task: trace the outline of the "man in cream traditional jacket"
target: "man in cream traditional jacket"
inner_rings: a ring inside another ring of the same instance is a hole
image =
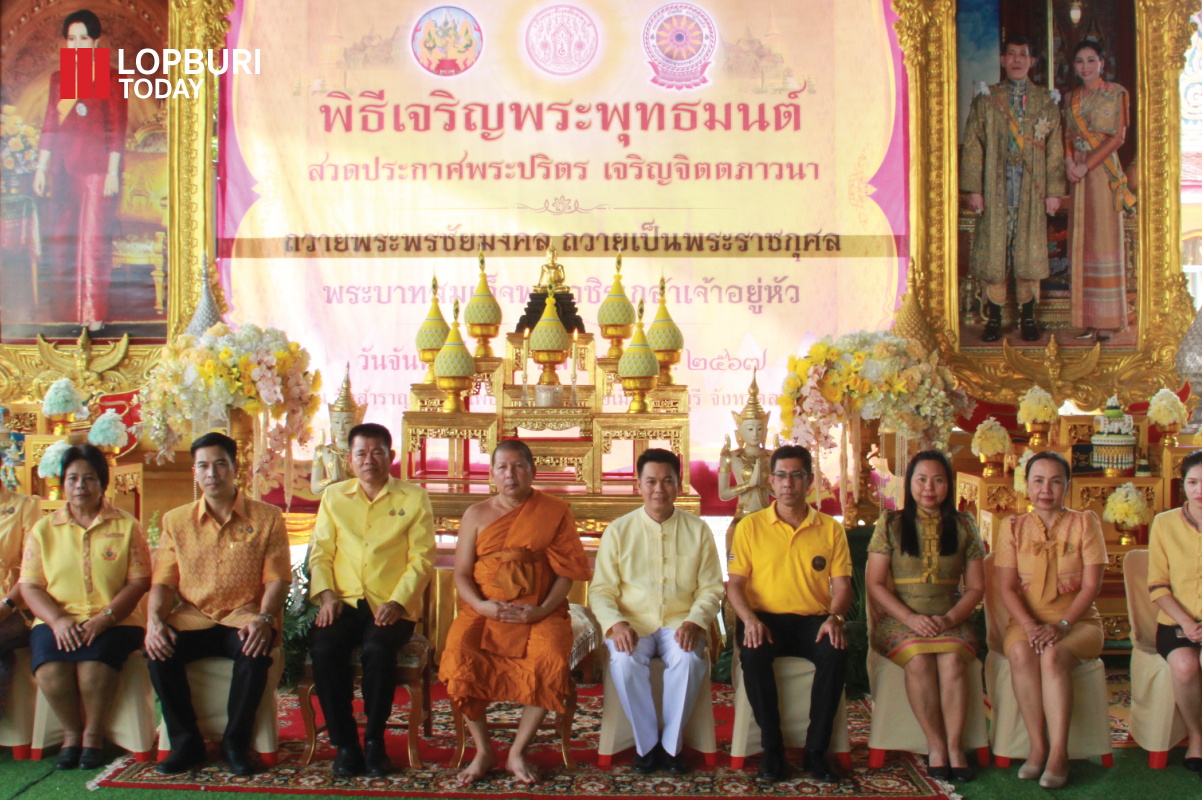
[[[717,614],[723,595],[723,580],[718,552],[710,527],[698,517],[673,507],[681,485],[681,462],[675,454],[661,449],[648,449],[637,461],[638,486],[645,506],[618,519],[606,529],[597,555],[593,580],[590,587],[590,605],[607,637],[613,681],[625,711],[632,724],[638,756],[633,769],[645,775],[661,767],[679,775],[689,770],[681,755],[683,731],[709,664],[705,656],[705,633]],[[662,735],[659,729],[650,676],[650,660],[658,655],[665,663]]]

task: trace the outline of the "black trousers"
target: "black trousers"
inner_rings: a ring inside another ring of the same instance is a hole
[[[250,657],[242,652],[243,642],[239,637],[237,628],[218,625],[209,629],[177,632],[173,655],[165,660],[148,659],[149,673],[160,702],[173,750],[203,742],[198,726],[186,670],[188,663],[205,658],[224,657],[234,661],[233,671],[228,700],[228,720],[223,740],[225,744],[239,751],[248,750],[251,741],[254,721],[273,661],[270,655]]]
[[[816,643],[817,632],[828,617],[756,612],[771,634],[773,643],[763,642],[758,648],[743,647],[744,624],[740,620],[736,627],[745,690],[761,735],[762,746],[766,752],[784,753],[784,744],[781,728],[778,693],[773,664],[777,657],[799,657],[811,661],[816,669],[810,700],[810,720],[804,749],[812,751],[826,751],[829,747],[834,721],[845,683],[848,650],[832,647],[828,636]]]
[[[367,600],[359,600],[356,607],[346,606],[330,626],[315,628],[310,651],[314,684],[328,729],[329,740],[336,748],[358,745],[358,732],[352,709],[354,675],[350,657],[354,649],[362,647],[360,662],[362,673],[361,685],[366,719],[364,741],[383,741],[386,723],[391,714],[396,687],[397,651],[408,642],[415,628],[415,622],[403,619],[389,626],[377,626]]]

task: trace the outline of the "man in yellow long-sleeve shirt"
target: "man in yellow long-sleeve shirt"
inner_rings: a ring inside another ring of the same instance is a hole
[[[326,488],[315,525],[309,561],[311,573],[310,599],[320,605],[311,652],[315,687],[327,723],[330,741],[337,749],[333,772],[338,776],[385,775],[392,769],[384,744],[385,725],[391,713],[396,684],[397,650],[409,640],[422,610],[423,592],[433,573],[434,539],[432,507],[426,490],[391,477],[388,470],[395,455],[389,431],[379,424],[359,424],[349,433],[350,463],[356,478]],[[353,674],[348,655],[361,646],[362,690],[367,722],[362,750],[352,710]]]

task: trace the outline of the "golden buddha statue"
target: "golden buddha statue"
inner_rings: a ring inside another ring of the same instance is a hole
[[[316,495],[321,494],[327,486],[349,479],[351,475],[349,460],[349,434],[353,427],[361,422],[367,409],[366,404],[360,405],[354,400],[350,383],[348,363],[346,374],[336,401],[329,405],[331,443],[326,445],[324,432],[320,433],[315,448],[311,471],[310,491]]]
[[[541,267],[539,282],[532,289],[537,293],[543,293],[552,294],[565,291],[564,283],[565,277],[563,266],[556,262],[557,252],[553,247],[545,251],[549,261]]]
[[[757,382],[754,371],[748,401],[741,413],[731,412],[736,428],[737,449],[731,451],[729,437],[725,437],[719,460],[718,493],[722,501],[738,499],[736,512],[726,534],[726,545],[729,552],[736,524],[745,516],[768,507],[771,501],[769,493],[769,480],[771,451],[765,447],[769,414],[759,403]],[[730,486],[730,477],[733,472],[734,486]]]

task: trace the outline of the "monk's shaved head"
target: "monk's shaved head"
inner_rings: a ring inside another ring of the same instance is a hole
[[[535,468],[533,454],[529,447],[522,441],[515,439],[501,441],[495,448],[491,456],[491,465],[495,467],[497,455],[503,452],[515,452],[520,454],[533,472]]]

